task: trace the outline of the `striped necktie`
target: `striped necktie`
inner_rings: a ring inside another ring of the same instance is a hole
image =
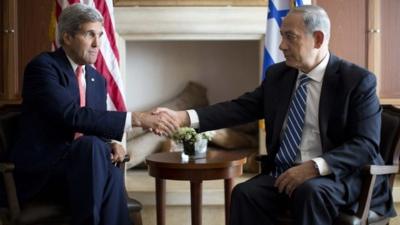
[[[284,131],[283,136],[278,153],[277,154],[275,160],[276,170],[271,172],[274,177],[277,177],[286,170],[290,168],[293,164],[299,151],[299,146],[301,141],[304,122],[305,116],[307,96],[307,85],[311,79],[306,75],[304,74],[299,77],[299,84],[291,101],[289,108],[287,119],[286,127]]]

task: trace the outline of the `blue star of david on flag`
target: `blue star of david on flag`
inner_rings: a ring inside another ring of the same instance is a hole
[[[306,0],[269,0],[268,7],[268,11],[266,29],[265,42],[264,53],[263,70],[262,77],[264,80],[266,70],[270,65],[279,62],[284,61],[283,53],[279,49],[279,45],[281,41],[280,31],[280,27],[284,18],[290,10],[291,7],[296,6],[301,6],[305,3],[302,2],[309,2]]]

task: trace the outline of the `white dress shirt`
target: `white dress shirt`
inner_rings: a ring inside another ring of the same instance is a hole
[[[329,52],[322,61],[311,71],[307,74],[311,79],[308,85],[308,91],[306,107],[305,119],[300,146],[300,154],[297,155],[296,162],[302,162],[312,160],[317,164],[320,175],[324,176],[331,173],[329,166],[324,159],[320,157],[322,154],[322,148],[320,136],[319,123],[319,106],[322,83],[327,65],[329,60]],[[190,119],[191,127],[195,128],[199,128],[199,120],[197,112],[194,110],[187,110]],[[298,79],[294,90],[296,89],[299,83]],[[306,73],[299,71],[299,75]],[[286,117],[284,127],[286,127]],[[282,136],[284,128],[282,131],[281,137]]]

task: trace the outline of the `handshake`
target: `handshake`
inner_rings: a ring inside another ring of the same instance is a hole
[[[166,108],[159,107],[154,110],[146,112],[132,112],[131,117],[133,127],[141,127],[144,129],[149,130],[154,133],[161,136],[169,136],[173,134],[179,127],[188,126],[190,125],[190,120],[188,115],[186,111],[176,111]]]

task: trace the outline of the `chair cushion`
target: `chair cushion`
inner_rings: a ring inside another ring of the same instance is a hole
[[[137,212],[141,211],[142,207],[142,204],[138,201],[136,199],[128,198],[128,206],[129,212]]]
[[[361,219],[353,215],[347,214],[343,212],[341,212],[339,216],[336,219],[334,224],[337,225],[361,225]],[[368,224],[371,224],[383,221],[388,220],[388,218],[380,215],[371,210],[370,210],[368,214]]]
[[[19,217],[18,217],[15,223],[19,225],[42,224],[50,224],[65,225],[69,224],[70,218],[68,215],[68,209],[59,204],[51,203],[45,202],[47,203],[33,202],[35,203],[30,203],[24,206]]]

